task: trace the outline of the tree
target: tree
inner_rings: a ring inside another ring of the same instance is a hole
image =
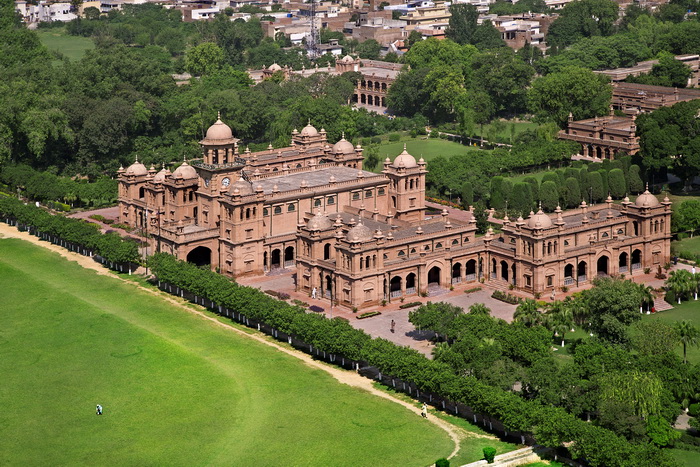
[[[356,47],[355,51],[360,58],[376,60],[379,59],[381,49],[381,45],[375,39],[369,39],[362,42]]]
[[[678,338],[683,347],[683,355],[684,363],[687,363],[687,347],[692,346],[697,347],[699,344],[700,332],[697,328],[693,326],[691,320],[683,320],[679,322],[677,320],[674,325]]]
[[[658,446],[666,446],[670,444],[675,440],[681,438],[681,432],[674,429],[668,421],[659,415],[652,415],[648,417],[646,424],[646,431],[652,442]]]
[[[568,208],[573,208],[579,205],[581,201],[580,196],[580,188],[579,183],[577,179],[572,177],[566,178],[564,197],[565,195],[565,203]]]
[[[565,302],[560,301],[556,301],[551,304],[546,316],[545,325],[554,335],[560,337],[562,348],[565,345],[564,336],[573,327],[574,323],[572,311]]]
[[[497,30],[489,20],[484,20],[481,25],[477,26],[470,42],[480,50],[487,50],[507,46],[501,37],[501,33]]]
[[[433,330],[436,334],[445,336],[450,328],[452,321],[463,312],[462,308],[442,302],[436,303],[429,302],[410,312],[409,313],[409,321],[415,326],[420,329],[428,329]]]
[[[533,67],[524,62],[508,47],[489,50],[474,56],[471,63],[472,73],[470,83],[472,87],[481,88],[487,93],[493,102],[496,112],[508,112],[509,114],[525,112],[527,108],[527,90],[534,74]]]
[[[666,286],[675,296],[680,305],[682,297],[687,297],[692,291],[694,287],[694,278],[691,272],[683,269],[678,269],[670,273],[668,278],[666,281]]]
[[[197,76],[205,75],[214,71],[222,65],[224,58],[223,50],[215,44],[210,42],[206,42],[193,47],[187,51],[185,59],[185,67],[192,75]]]
[[[483,315],[490,316],[491,310],[485,305],[481,303],[475,303],[469,307],[469,313],[473,315],[477,315],[479,314]]]
[[[477,27],[477,21],[479,14],[475,6],[468,4],[461,4],[457,3],[450,6],[450,12],[451,16],[449,20],[449,25],[445,32],[447,38],[459,44],[472,44],[472,39]]]
[[[503,185],[505,179],[501,176],[496,176],[491,179],[490,187],[491,201],[490,203],[492,208],[499,210],[505,209],[505,204],[506,198],[503,192]]]
[[[645,373],[636,370],[629,372],[609,372],[601,377],[601,401],[623,404],[630,404],[634,414],[646,420],[651,415],[658,415],[661,411],[661,405],[660,401],[663,385],[659,378],[651,373]]]
[[[550,25],[547,41],[550,46],[563,48],[568,45],[576,42],[582,38],[596,36],[608,36],[614,32],[614,24],[619,15],[617,4],[610,0],[582,0],[567,4],[562,10],[560,16]]]
[[[559,204],[559,200],[560,196],[558,191],[557,186],[554,181],[543,181],[540,192],[542,193],[540,197],[542,205],[543,210],[547,212],[553,212]]]
[[[474,200],[474,193],[472,184],[469,182],[464,182],[460,191],[460,194],[462,205],[467,208],[473,204]]]
[[[632,281],[609,278],[597,278],[593,280],[594,287],[582,292],[581,296],[589,310],[589,317],[591,321],[591,330],[603,340],[614,343],[623,343],[628,341],[627,326],[640,319],[638,308],[641,301],[641,296],[638,288]]]
[[[645,320],[636,322],[631,326],[629,334],[632,348],[642,355],[652,356],[672,352],[678,341],[678,334],[674,327],[660,320]]]
[[[514,314],[514,322],[521,322],[524,326],[529,327],[541,325],[544,320],[544,316],[539,310],[536,302],[531,299],[526,299],[519,304]]]
[[[688,200],[681,203],[674,213],[676,217],[677,227],[678,231],[691,232],[691,238],[696,230],[700,229],[700,201],[696,200]]]
[[[618,199],[623,197],[627,192],[627,188],[624,173],[621,169],[611,169],[608,174],[608,184],[611,196]]]
[[[524,217],[533,209],[534,202],[531,192],[531,184],[523,182],[514,183],[511,197],[512,201],[509,205],[511,212],[517,213]]]
[[[560,71],[535,79],[527,94],[528,107],[535,115],[538,121],[555,121],[561,128],[565,125],[571,112],[574,120],[578,120],[607,114],[612,94],[612,89],[606,78],[587,69],[578,67],[567,67]]]
[[[637,164],[632,164],[628,170],[628,179],[629,189],[630,193],[640,193],[644,190],[644,185],[642,180],[640,176],[640,168]]]

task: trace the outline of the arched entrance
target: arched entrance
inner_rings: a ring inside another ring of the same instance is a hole
[[[402,278],[398,276],[394,276],[390,281],[390,295],[392,298],[401,296],[402,293],[401,289],[402,285]]]
[[[279,249],[276,249],[271,252],[271,268],[279,268],[281,265],[281,253]]]
[[[465,269],[465,277],[466,281],[469,281],[476,280],[476,261],[474,260],[470,260],[466,262]]]
[[[416,275],[415,273],[411,273],[407,275],[406,280],[406,294],[411,294],[416,293]]]
[[[496,279],[497,277],[497,261],[494,259],[492,259],[491,262],[491,279]]]
[[[618,265],[619,271],[620,273],[624,273],[628,272],[628,253],[624,252],[620,254],[619,259]]]
[[[187,261],[194,264],[198,266],[211,265],[211,251],[208,247],[199,246],[190,251],[187,256]]]
[[[330,255],[331,247],[330,243],[328,243],[324,245],[324,260],[328,260],[330,259]]]
[[[587,265],[585,261],[581,261],[578,265],[577,271],[578,279],[579,282],[583,282],[587,280]]]
[[[284,259],[285,264],[283,265],[286,267],[293,266],[295,260],[294,249],[293,245],[285,248]]]
[[[607,256],[603,255],[597,261],[597,275],[600,276],[607,276],[609,273],[608,267],[609,265],[609,259]]]
[[[574,275],[574,266],[571,264],[569,264],[565,266],[564,271],[564,285],[567,286],[572,285],[574,282],[573,273]]]
[[[263,266],[264,270],[267,270],[269,268],[268,261],[268,253],[266,250],[263,254]]]
[[[326,275],[325,278],[324,296],[328,298],[332,298],[332,280],[330,275]]]
[[[452,282],[453,284],[462,282],[461,281],[462,266],[461,263],[454,263],[452,267]]]
[[[642,259],[642,255],[641,250],[637,249],[636,249],[632,252],[631,261],[631,270],[633,271],[641,268]]]
[[[509,269],[508,265],[506,261],[501,261],[500,265],[501,267],[501,279],[508,281],[508,273]]]
[[[511,267],[511,282],[513,285],[517,285],[516,282],[516,276],[517,278],[516,271],[516,266],[514,263]]]
[[[441,278],[441,270],[438,266],[434,266],[429,270],[428,275],[428,286],[439,286],[441,282],[440,280]]]

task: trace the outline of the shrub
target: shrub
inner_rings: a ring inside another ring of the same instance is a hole
[[[113,219],[105,219],[104,222],[105,224],[110,225],[114,224],[115,222],[115,220]]]
[[[421,302],[415,301],[416,302],[411,302],[403,304],[399,306],[400,309],[404,309],[413,307],[421,305]]]
[[[301,300],[295,299],[291,301],[293,302],[292,303],[298,306],[306,308],[307,307],[309,307],[309,304]]]
[[[483,288],[479,287],[473,287],[475,288],[471,288],[464,291],[465,294],[468,294],[480,291]]]
[[[352,312],[355,313],[357,313],[358,309],[356,306],[353,306],[352,308]]]
[[[496,453],[496,449],[492,447],[484,447],[483,449],[484,459],[489,463],[493,463]]]
[[[569,287],[567,286],[562,286],[561,289],[561,291],[565,293],[569,291]]]
[[[380,137],[374,136],[375,137],[371,137],[371,143],[374,144],[379,144],[383,141],[382,140]]]
[[[518,304],[520,301],[520,299],[516,297],[511,294],[503,292],[499,290],[495,290],[492,295],[491,297],[498,300],[511,304]]]
[[[449,467],[450,465],[450,461],[445,458],[439,458],[435,463],[435,467]]]
[[[693,417],[697,417],[700,413],[700,403],[692,403],[688,408],[688,415],[692,416]]]
[[[668,291],[665,296],[664,299],[667,303],[674,305],[676,305],[677,302],[675,294],[673,291]]]
[[[391,134],[390,134],[388,139],[392,142],[396,142],[400,140],[401,136],[401,135],[397,133],[393,133]]]
[[[105,217],[101,215],[97,214],[95,214],[90,216],[89,217],[89,218],[102,222],[106,221],[105,220]]]
[[[387,304],[387,300],[385,299],[384,299],[381,301],[381,305],[384,306],[388,305]]]
[[[363,319],[375,316],[381,315],[381,312],[377,311],[373,311],[369,312],[366,312],[361,314],[357,316],[357,319]]]

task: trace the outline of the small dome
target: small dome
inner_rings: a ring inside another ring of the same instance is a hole
[[[373,233],[371,229],[360,222],[359,224],[349,230],[346,236],[346,240],[357,243],[367,241],[373,239]]]
[[[405,143],[404,145],[404,149],[402,153],[397,156],[393,163],[394,167],[401,167],[410,168],[417,167],[417,163],[415,158],[407,152]]]
[[[125,171],[126,175],[140,176],[144,175],[148,175],[148,171],[144,164],[140,163],[136,157],[135,162],[128,167]]]
[[[274,73],[275,72],[282,70],[282,67],[276,63],[274,63],[267,69],[270,71]]]
[[[229,126],[222,122],[219,114],[217,121],[212,125],[208,129],[206,133],[206,140],[227,140],[233,138],[232,130]]]
[[[306,226],[308,230],[325,230],[329,229],[333,226],[333,222],[331,220],[327,215],[323,214],[319,211],[316,215],[311,218],[307,223]]]
[[[229,193],[233,194],[234,190],[238,190],[238,194],[243,195],[253,194],[253,189],[252,184],[241,177],[239,180],[231,184],[229,191]]]
[[[649,192],[648,187],[645,192],[637,197],[635,201],[635,206],[640,207],[654,207],[660,204],[658,200],[654,195]]]
[[[354,61],[354,59],[349,55],[345,55],[341,60],[342,63],[353,63]]]
[[[166,177],[170,175],[170,171],[166,168],[162,168],[154,177],[153,179],[153,183],[162,183],[165,181]]]
[[[301,130],[300,134],[303,136],[312,137],[318,136],[318,132],[315,127],[311,126],[310,122]]]
[[[198,177],[196,170],[185,161],[185,162],[176,169],[175,170],[172,175],[173,178],[181,178],[187,180],[197,179]]]
[[[333,145],[332,152],[335,154],[354,154],[354,148],[352,144],[344,138],[344,134],[343,137],[338,142]]]
[[[527,224],[529,228],[545,229],[552,226],[552,221],[550,217],[543,213],[544,212],[540,209],[537,213],[531,216],[528,220]]]

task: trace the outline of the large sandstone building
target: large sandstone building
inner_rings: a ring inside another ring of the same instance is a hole
[[[324,132],[310,125],[293,133],[291,147],[254,152],[243,150],[229,128],[220,119],[210,127],[201,143],[203,159],[181,164],[175,171],[148,169],[138,161],[119,171],[119,198],[120,222],[149,230],[157,250],[171,253],[179,258],[211,267],[231,277],[272,273],[287,268],[296,272],[296,290],[310,293],[315,288],[321,297],[331,298],[343,306],[360,308],[397,299],[482,282],[538,294],[566,286],[586,286],[594,276],[621,273],[635,275],[668,262],[670,249],[670,201],[659,202],[648,190],[634,201],[590,207],[583,203],[579,209],[548,216],[540,210],[525,219],[503,220],[502,233],[476,236],[476,219],[469,213],[465,220],[450,219],[446,211],[432,215],[425,213],[425,189],[426,163],[411,156],[405,149],[392,161],[386,158],[381,174],[364,171],[362,148],[342,139],[331,146]]]

